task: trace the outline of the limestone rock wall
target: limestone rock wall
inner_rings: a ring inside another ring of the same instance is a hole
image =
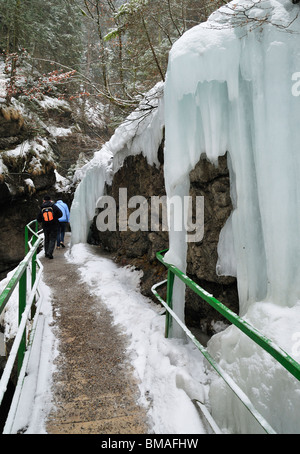
[[[9,270],[14,268],[24,256],[24,229],[27,223],[36,218],[43,197],[47,192],[55,199],[61,198],[71,206],[74,189],[70,186],[70,191],[62,193],[56,183],[56,171],[63,177],[67,177],[69,172],[77,163],[80,158],[88,160],[96,149],[100,147],[107,137],[103,134],[103,139],[99,139],[99,131],[95,128],[87,133],[81,124],[77,122],[77,113],[74,115],[72,106],[66,102],[61,102],[55,98],[45,97],[43,102],[33,102],[29,105],[22,104],[19,100],[9,104],[1,103],[0,108],[0,279],[4,278]]]
[[[216,266],[218,258],[217,249],[220,232],[232,210],[229,185],[229,176],[226,156],[220,158],[218,168],[211,164],[206,159],[201,159],[191,174],[191,185],[190,194],[194,196],[199,195],[204,196],[204,209],[205,213],[204,236],[202,241],[198,243],[189,243],[187,269],[188,275],[234,311],[238,312],[238,298],[235,277],[216,276]],[[114,254],[115,260],[123,265],[129,264],[143,270],[142,291],[146,296],[153,296],[150,290],[152,285],[166,278],[166,270],[158,261],[155,256],[156,252],[168,248],[168,233],[161,231],[141,231],[133,232],[129,230],[122,232],[117,228],[115,232],[99,232],[94,221],[90,238],[90,242],[100,244],[102,248]],[[112,185],[107,187],[107,194],[113,196],[117,204],[117,220],[119,205],[119,188],[127,188],[128,199],[136,195],[141,195],[146,198],[150,208],[150,196],[165,196],[163,165],[163,143],[158,153],[160,164],[159,168],[150,166],[142,155],[127,157],[123,166],[114,176]],[[215,322],[224,321],[221,316],[206,303],[202,302],[194,293],[187,291],[186,298],[186,321],[189,326],[199,328],[208,334],[212,334],[218,329]]]

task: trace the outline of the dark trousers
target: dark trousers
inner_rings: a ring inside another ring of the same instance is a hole
[[[48,256],[52,256],[53,254],[54,249],[57,235],[57,228],[54,228],[50,229],[44,229],[44,245],[45,255]]]
[[[67,223],[65,222],[59,222],[57,233],[57,246],[60,246],[60,243],[64,243],[64,239],[66,228]]]

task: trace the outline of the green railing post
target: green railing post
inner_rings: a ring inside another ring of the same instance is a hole
[[[173,308],[172,301],[173,295],[174,277],[174,273],[169,269],[168,268],[167,288],[166,304],[169,306],[171,310]],[[168,338],[169,334],[172,324],[172,318],[167,310],[166,314],[165,329],[165,337]]]
[[[26,305],[27,282],[27,275],[26,268],[25,268],[20,279],[19,284],[19,313],[18,318],[19,326],[21,321],[23,312],[24,312]],[[18,374],[20,372],[25,352],[26,348],[26,330],[25,328],[20,344],[18,352]]]
[[[37,255],[37,251],[35,251],[35,252],[33,255],[31,265],[31,288],[33,288],[36,278],[36,265],[37,265],[36,261]],[[37,240],[38,224],[38,223],[36,220],[35,225],[35,231],[36,235],[33,235],[32,240],[32,245],[33,247]],[[36,298],[34,298],[34,299],[31,312],[31,316],[33,319],[35,312],[35,308]]]
[[[26,225],[25,228],[25,254],[26,256],[29,250],[29,232],[28,225]]]

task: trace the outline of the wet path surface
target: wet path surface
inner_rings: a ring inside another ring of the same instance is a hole
[[[65,256],[67,249],[55,250],[54,260],[43,258],[44,272],[44,281],[50,287],[52,292],[55,327],[55,334],[59,340],[59,354],[56,360],[57,371],[54,375],[53,396],[54,410],[49,414],[46,429],[49,434],[146,434],[148,431],[145,411],[137,405],[138,394],[139,390],[132,371],[132,367],[125,353],[127,339],[125,335],[119,332],[117,327],[112,325],[112,316],[102,302],[90,295],[88,287],[81,280],[76,266],[68,261]]]

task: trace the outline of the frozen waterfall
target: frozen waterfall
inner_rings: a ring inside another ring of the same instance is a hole
[[[300,68],[299,36],[267,23],[250,22],[248,26],[226,27],[222,24],[227,6],[212,15],[209,21],[187,32],[174,46],[171,52],[165,91],[166,113],[166,181],[169,192],[173,193],[188,175],[203,154],[214,163],[227,149],[230,153],[232,193],[235,209],[226,229],[233,228],[234,250],[241,305],[241,313],[245,313],[250,303],[264,299],[271,300],[283,306],[293,306],[300,297],[300,244],[299,240],[300,224],[300,178],[300,130],[299,125],[300,99],[292,94],[292,77]],[[299,8],[288,3],[290,14],[286,12],[282,4],[274,2],[287,23]],[[219,248],[222,259],[222,273],[226,274],[226,259]],[[260,7],[253,7],[252,15],[259,18]],[[300,19],[292,25],[300,30]],[[265,10],[269,12],[266,5],[272,6],[271,2],[263,2]],[[171,249],[178,251],[178,247],[171,244]],[[232,17],[230,25],[234,24],[235,16]]]
[[[293,341],[300,332],[300,130],[300,100],[297,83],[300,69],[299,33],[300,29],[300,8],[289,1],[233,1],[214,13],[207,22],[188,31],[177,41],[171,50],[165,88],[165,117],[166,127],[165,172],[166,189],[169,196],[188,194],[190,172],[202,156],[215,163],[222,154],[229,153],[231,192],[234,210],[220,236],[218,271],[223,274],[236,273],[240,302],[240,314],[277,343],[299,362],[300,356]],[[255,345],[233,326],[224,332],[214,336],[210,343],[210,349],[232,375],[238,378],[239,385],[257,404],[260,411],[280,433],[300,433],[300,406],[299,383],[275,365],[271,358],[259,352]],[[213,411],[219,423],[231,429],[234,433],[255,430],[230,394],[217,382],[211,392]],[[166,257],[168,261],[182,268],[186,259],[185,232],[170,232],[170,249]],[[174,304],[182,312],[182,293]],[[261,382],[265,384],[263,393],[259,390]]]

